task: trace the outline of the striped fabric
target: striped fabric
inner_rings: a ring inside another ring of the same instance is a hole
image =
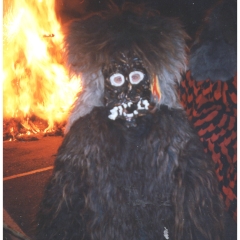
[[[215,168],[226,209],[236,222],[237,216],[237,137],[237,76],[234,77],[225,82],[219,81],[212,82],[209,79],[201,81],[195,81],[191,76],[191,72],[188,70],[180,86],[180,99],[188,115],[189,119],[195,127],[207,153],[210,154],[215,164]]]

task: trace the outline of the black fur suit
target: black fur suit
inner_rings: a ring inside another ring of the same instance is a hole
[[[221,214],[221,206],[218,195],[214,173],[209,161],[203,153],[203,149],[197,137],[188,124],[184,112],[180,110],[172,110],[164,106],[154,114],[150,114],[139,119],[139,127],[130,129],[125,127],[120,120],[112,121],[107,118],[107,114],[103,107],[96,108],[89,114],[76,121],[65,138],[59,150],[55,165],[54,173],[47,189],[40,218],[46,222],[38,222],[43,230],[37,239],[116,239],[143,240],[168,239],[164,237],[164,226],[169,230],[169,239],[189,239],[192,233],[192,239],[220,239],[216,226],[218,220],[212,217]],[[210,236],[202,237],[196,226],[205,230],[206,235],[211,230]],[[183,230],[182,237],[173,235]],[[173,228],[178,225],[179,229]]]
[[[184,111],[178,101],[176,87],[185,68],[185,34],[181,26],[177,21],[160,17],[156,12],[148,12],[141,8],[133,12],[126,10],[112,10],[107,13],[93,15],[88,18],[72,22],[67,31],[65,40],[68,63],[73,74],[81,77],[83,89],[78,98],[69,119],[68,131],[58,152],[53,173],[45,192],[38,216],[37,240],[208,240],[223,240],[222,217],[222,202],[219,195],[217,182],[211,160],[204,154],[202,144],[189,124]]]

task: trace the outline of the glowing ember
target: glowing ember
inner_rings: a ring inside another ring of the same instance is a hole
[[[48,129],[52,128],[56,122],[61,122],[66,120],[70,108],[76,97],[76,93],[80,91],[80,79],[69,79],[68,74],[63,65],[62,52],[62,44],[63,36],[61,32],[61,28],[56,18],[54,10],[54,0],[44,0],[40,1],[32,0],[15,0],[11,2],[11,6],[7,6],[3,21],[4,25],[3,42],[4,53],[3,62],[3,115],[6,120],[11,118],[20,119],[23,125],[27,125],[27,119],[32,116],[36,116],[48,122]]]

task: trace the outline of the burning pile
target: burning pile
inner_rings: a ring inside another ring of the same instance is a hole
[[[68,115],[70,107],[76,98],[76,93],[80,91],[80,79],[69,79],[68,73],[63,64],[62,51],[62,44],[63,36],[61,32],[61,27],[57,20],[54,9],[54,0],[13,0],[8,6],[4,6],[5,9],[3,22],[4,26],[3,37],[4,37],[3,44],[4,51],[3,60],[3,106],[4,128],[4,139],[14,139],[18,138],[23,134],[42,133],[49,131],[56,131],[58,125],[62,127]]]

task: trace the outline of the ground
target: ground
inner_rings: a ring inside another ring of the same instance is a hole
[[[36,141],[22,141],[24,142],[16,141],[12,142],[4,141],[3,144],[3,200],[4,214],[4,223],[17,232],[21,231],[30,238],[32,238],[33,221],[43,194],[44,187],[52,172],[53,165],[57,151],[63,139],[62,137],[43,137]],[[13,238],[4,238],[4,240],[9,240]]]

